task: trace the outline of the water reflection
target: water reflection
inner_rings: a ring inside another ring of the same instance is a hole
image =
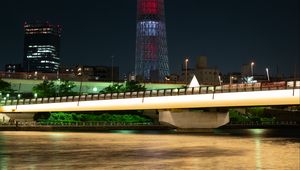
[[[261,170],[261,142],[259,138],[256,138],[255,141],[255,154],[256,158],[255,156],[256,164],[256,170]]]
[[[160,134],[156,131],[145,133],[133,131],[114,131],[114,133],[80,133],[40,132],[0,132],[0,169],[97,169],[255,169],[259,170],[264,169],[299,169],[299,138],[265,137],[268,131],[255,129],[236,133],[228,131],[218,132],[214,134],[186,134],[168,133]],[[239,135],[244,133],[253,135]]]
[[[2,170],[6,170],[8,169],[7,166],[8,158],[5,154],[5,149],[4,145],[1,145],[1,144],[5,142],[4,137],[0,135],[0,169]]]

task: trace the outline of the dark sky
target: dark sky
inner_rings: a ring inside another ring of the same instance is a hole
[[[168,46],[171,72],[177,72],[180,68],[186,55],[193,61],[189,65],[194,66],[195,56],[207,55],[210,67],[217,67],[224,73],[232,71],[240,71],[240,66],[253,60],[257,63],[254,71],[263,73],[264,68],[269,67],[274,74],[277,64],[280,71],[289,74],[293,72],[295,62],[299,64],[299,32],[300,8],[299,0],[194,0],[165,0]],[[61,52],[62,63],[66,65],[75,64],[100,65],[110,65],[111,61],[110,56],[115,55],[115,64],[120,66],[121,72],[129,72],[134,71],[135,47],[136,0],[88,0],[80,1],[58,0],[45,1],[35,0],[3,0],[0,7],[0,51],[1,63],[0,70],[7,63],[21,63],[23,55],[23,25],[25,21],[48,21],[52,23],[62,25],[63,29]]]

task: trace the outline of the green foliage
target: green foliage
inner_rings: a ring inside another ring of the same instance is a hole
[[[135,81],[129,81],[125,83],[125,92],[128,91],[142,91],[146,90],[145,86],[142,85]]]
[[[252,108],[247,108],[247,113],[257,116],[259,116],[263,114],[265,109],[266,108],[260,107],[254,107]]]
[[[60,81],[57,83],[56,83],[53,81],[43,81],[43,83],[41,83],[33,87],[32,91],[34,92],[32,93],[37,93],[38,97],[47,97],[62,96],[66,96],[73,95],[76,93],[71,90],[75,87],[75,84],[73,82],[65,81]]]
[[[76,87],[74,82],[66,81],[61,81],[59,85],[56,87],[58,92],[58,95],[61,96],[69,96],[77,94],[71,90],[75,87]]]
[[[142,91],[146,90],[145,86],[142,85],[135,81],[130,81],[123,84],[114,84],[109,86],[105,88],[101,91],[99,92],[102,93],[117,93],[117,92],[119,93],[133,91]]]
[[[238,112],[234,110],[230,110],[229,112],[230,120],[231,123],[243,123],[248,122],[250,121],[249,117],[248,117],[245,115],[243,115]]]
[[[114,84],[112,85],[111,85],[105,88],[101,91],[99,92],[102,93],[112,93],[123,92],[124,90],[124,85],[122,84]]]
[[[0,91],[2,94],[2,95],[14,93],[14,90],[12,90],[11,85],[11,84],[5,81],[1,80],[0,81]]]
[[[67,113],[60,112],[58,113],[51,113],[49,117],[46,120],[45,116],[41,116],[38,120],[40,122],[60,122],[67,123],[86,122],[105,122],[124,123],[147,123],[152,122],[152,120],[146,117],[138,115],[120,114],[110,114],[106,113],[102,114],[85,114]]]
[[[34,92],[32,93],[36,93],[39,97],[51,97],[56,96],[56,87],[53,81],[45,81],[47,80],[44,81],[40,84],[37,85],[33,87],[32,91]]]
[[[248,123],[260,123],[267,124],[273,122],[277,121],[276,120],[275,118],[264,117],[263,115],[264,109],[262,108],[248,108],[247,111],[250,111],[246,114],[242,114],[235,110],[229,110],[230,122],[233,123],[239,124]]]

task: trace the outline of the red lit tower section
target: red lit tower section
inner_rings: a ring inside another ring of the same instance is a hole
[[[145,80],[160,81],[164,80],[165,76],[169,75],[168,56],[167,44],[166,37],[166,31],[164,9],[164,0],[137,0],[137,25],[136,48],[135,72],[137,76],[141,76]]]

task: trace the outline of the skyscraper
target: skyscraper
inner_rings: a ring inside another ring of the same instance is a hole
[[[164,8],[164,0],[137,0],[137,22],[136,45],[135,73],[135,74],[142,77],[145,80],[158,79],[156,80],[162,81],[169,73],[168,55],[166,35],[166,30]]]
[[[59,55],[60,51],[60,47],[61,27],[57,25],[52,25],[48,23],[24,23],[24,49],[23,68],[25,72],[33,72],[38,71],[36,72],[50,73],[57,72],[59,68],[60,62],[60,57]]]

